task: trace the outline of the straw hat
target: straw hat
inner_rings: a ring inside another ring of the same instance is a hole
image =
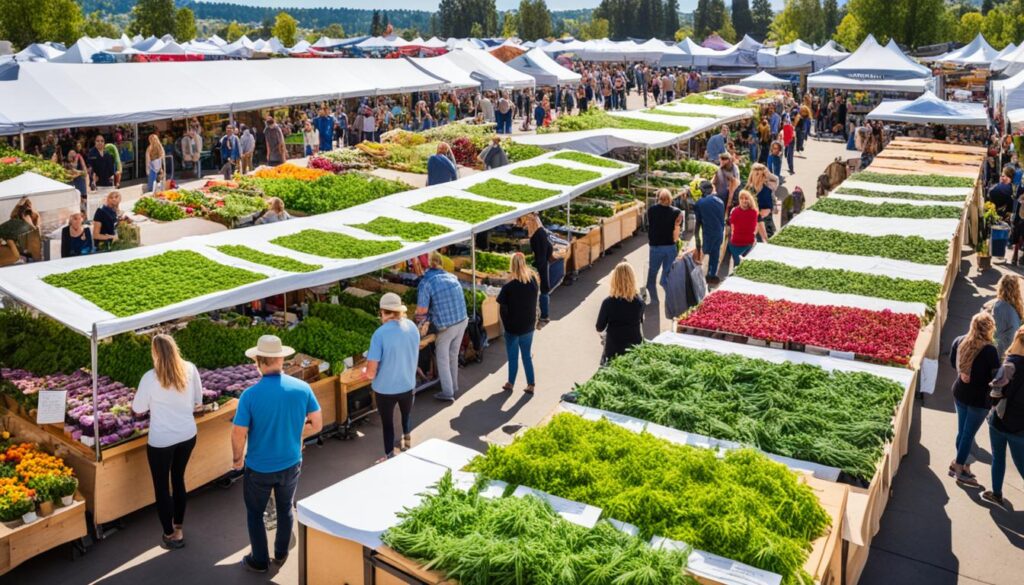
[[[407,312],[407,307],[402,304],[402,300],[398,294],[392,292],[388,292],[383,295],[380,300],[379,307],[382,310],[393,312]]]
[[[294,349],[283,345],[279,337],[272,335],[262,335],[259,339],[256,347],[248,349],[245,354],[248,358],[253,359],[257,357],[276,358],[280,357],[282,358],[287,357],[295,353]]]

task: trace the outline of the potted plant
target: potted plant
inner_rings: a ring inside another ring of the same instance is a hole
[[[991,266],[991,256],[989,250],[989,239],[985,239],[978,242],[977,249],[978,271],[981,272],[990,268]]]
[[[74,495],[78,486],[78,481],[75,477],[68,475],[57,475],[55,480],[51,495],[52,495],[54,503],[58,503],[62,506],[70,506],[74,501]]]
[[[54,510],[54,490],[58,476],[49,474],[33,477],[28,482],[28,487],[36,493],[34,499],[38,506],[40,516],[46,517],[52,514]]]
[[[31,523],[37,519],[35,512],[34,492],[18,482],[16,478],[6,477],[0,479],[0,521],[10,528],[16,527],[22,523]]]

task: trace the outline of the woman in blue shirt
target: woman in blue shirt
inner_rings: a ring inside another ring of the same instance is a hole
[[[782,144],[775,140],[771,145],[767,159],[767,168],[770,173],[778,177],[781,173],[781,169],[783,148]]]

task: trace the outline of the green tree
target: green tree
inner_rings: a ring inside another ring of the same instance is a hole
[[[902,32],[902,25],[903,19],[901,15],[900,5],[895,3],[891,0],[849,0],[847,7],[848,14],[855,15],[860,28],[866,34],[871,32],[880,43],[887,43],[889,39],[899,36]],[[900,0],[904,3],[908,0]]]
[[[836,0],[824,0],[822,8],[822,12],[824,32],[824,38],[831,38],[835,33],[840,21],[840,14]]]
[[[184,42],[192,40],[196,38],[197,34],[195,15],[191,9],[186,7],[177,10],[175,16],[176,24],[174,36],[179,41]]]
[[[780,44],[790,43],[799,39],[809,43],[818,43],[824,38],[824,32],[822,10],[818,0],[787,0],[783,11],[778,14],[772,23],[770,29],[770,37]]]
[[[494,36],[499,33],[498,24],[498,15],[495,5],[495,0],[441,0],[436,15],[436,31],[431,31],[440,36],[446,37],[487,36]],[[474,35],[475,30],[478,34]]]
[[[22,48],[34,42],[55,41],[69,45],[75,42],[81,33],[84,22],[81,9],[75,0],[0,0],[0,38],[11,41],[14,46]]]
[[[961,43],[968,43],[981,32],[982,26],[984,22],[984,17],[978,12],[969,12],[961,17],[957,31],[956,40]]]
[[[680,26],[679,17],[679,5],[678,0],[667,0],[665,4],[662,30],[662,34],[655,35],[662,39],[671,39]]]
[[[594,40],[606,38],[610,37],[610,24],[607,18],[596,17],[584,22],[580,24],[578,38],[581,40]]]
[[[503,16],[501,36],[506,38],[515,37],[518,33],[519,20],[516,12],[510,10],[505,12]]]
[[[771,5],[770,0],[753,0],[752,5],[752,36],[758,40],[763,41],[767,39],[772,21],[774,20],[774,12]]]
[[[994,47],[1001,49],[1016,39],[1016,19],[1010,7],[997,6],[993,8],[985,15],[981,28],[981,32],[989,43]]]
[[[693,36],[693,32],[692,28],[686,27],[681,27],[675,32],[673,37],[676,42],[680,42],[685,39]]]
[[[346,34],[344,28],[340,23],[334,22],[321,29],[320,34],[321,36],[325,36],[329,38],[337,38],[335,39],[345,38]]]
[[[738,42],[739,38],[728,13],[727,13],[723,19],[722,24],[718,30],[716,31],[721,38],[726,41],[732,43]]]
[[[245,32],[241,25],[234,21],[230,22],[220,36],[229,42],[233,42],[236,41],[243,36]]]
[[[475,38],[480,38],[484,36],[484,30],[482,26],[479,22],[473,22],[469,32],[469,36]]]
[[[750,8],[749,0],[732,0],[731,5],[731,18],[733,27],[737,36],[741,38],[745,35],[750,34],[753,30],[753,20]]]
[[[853,51],[860,45],[867,36],[868,32],[863,26],[856,15],[852,12],[846,14],[840,23],[833,38],[848,50]]]
[[[161,37],[166,34],[174,34],[177,28],[176,11],[174,0],[138,0],[131,12],[131,19],[127,30],[130,35],[155,36]],[[180,39],[184,41],[192,39]]]
[[[983,0],[981,4],[981,15],[986,16],[995,6],[994,0]]]
[[[97,10],[91,13],[85,18],[82,30],[82,34],[91,37],[95,37],[118,38],[121,34],[120,28],[110,20],[109,15],[106,15]]]
[[[710,15],[710,0],[698,0],[697,5],[693,14],[693,27],[694,41],[699,43],[708,33],[710,29],[708,20]]]
[[[370,34],[373,36],[381,36],[382,27],[380,15],[379,11],[373,10],[372,17],[370,29]]]
[[[897,6],[897,19],[901,27],[893,30],[892,36],[897,41],[913,48],[938,42],[948,40],[940,36],[941,21],[939,17],[943,12],[945,8],[944,0],[902,0]]]
[[[295,44],[297,37],[297,33],[298,21],[287,12],[282,11],[277,14],[271,32],[273,36],[278,38],[285,46],[290,47]]]
[[[552,22],[551,15],[544,0],[521,0],[519,4],[517,29],[519,38],[526,40],[536,40],[550,37],[552,33]]]

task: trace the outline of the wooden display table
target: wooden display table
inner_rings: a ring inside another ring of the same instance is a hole
[[[0,523],[0,576],[33,557],[58,546],[86,536],[87,530],[85,517],[86,505],[79,497],[72,505],[55,509],[53,513],[30,524],[22,525],[12,529]]]

